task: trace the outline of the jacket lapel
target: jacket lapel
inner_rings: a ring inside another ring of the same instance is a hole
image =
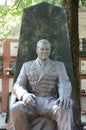
[[[55,63],[53,62],[51,62],[53,61],[49,59],[49,60],[45,67],[43,71],[42,72],[41,67],[37,60],[38,59],[36,59],[33,64],[31,68],[36,71],[37,75],[39,76],[38,83],[40,82],[40,81],[46,74],[52,67]]]
[[[45,67],[43,71],[41,71],[41,73],[39,77],[38,84],[40,81],[46,74],[54,64],[50,59],[49,60]]]

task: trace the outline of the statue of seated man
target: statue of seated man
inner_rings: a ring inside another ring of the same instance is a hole
[[[38,56],[36,60],[25,62],[22,67],[19,75],[14,85],[14,93],[15,93],[18,100],[18,101],[14,103],[11,107],[12,120],[13,124],[15,130],[30,130],[30,125],[29,120],[32,120],[38,117],[38,116],[42,116],[52,120],[55,121],[56,121],[58,127],[57,130],[73,130],[73,117],[72,108],[73,102],[71,98],[71,83],[68,76],[63,62],[58,61],[54,61],[50,59],[49,60],[49,56],[51,51],[51,45],[49,41],[45,39],[42,39],[38,41],[36,49],[36,52]]]

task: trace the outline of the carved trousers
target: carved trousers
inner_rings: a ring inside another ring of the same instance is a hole
[[[31,130],[30,127],[30,121],[38,117],[39,116],[40,116],[53,120],[51,121],[55,121],[57,122],[57,126],[58,126],[57,130],[73,130],[73,119],[72,108],[64,109],[60,108],[56,102],[56,99],[52,97],[37,97],[37,104],[36,108],[35,106],[28,106],[28,107],[24,105],[22,101],[19,101],[14,104],[13,105],[11,109],[12,118],[12,122],[14,127],[14,130]]]

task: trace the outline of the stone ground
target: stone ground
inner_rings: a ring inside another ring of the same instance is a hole
[[[5,121],[6,117],[6,113],[0,113],[0,130],[5,130],[6,129],[6,125]]]
[[[83,124],[85,124],[83,127],[83,130],[86,130],[86,113],[85,114],[81,116],[82,125]]]

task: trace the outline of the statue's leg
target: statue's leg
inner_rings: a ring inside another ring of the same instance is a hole
[[[11,109],[12,122],[14,129],[15,130],[30,130],[30,127],[29,120],[32,119],[36,118],[37,114],[36,110],[35,112],[33,108],[32,109],[28,107],[28,108],[24,105],[22,101],[19,101],[14,104],[13,105]]]
[[[39,113],[40,111],[40,115],[44,116],[50,119],[50,118],[55,121],[57,122],[58,129],[56,130],[73,130],[73,117],[72,108],[64,109],[60,108],[58,104],[57,103],[57,99],[50,97],[52,98],[39,98],[38,101],[40,107],[38,108],[40,108]]]

